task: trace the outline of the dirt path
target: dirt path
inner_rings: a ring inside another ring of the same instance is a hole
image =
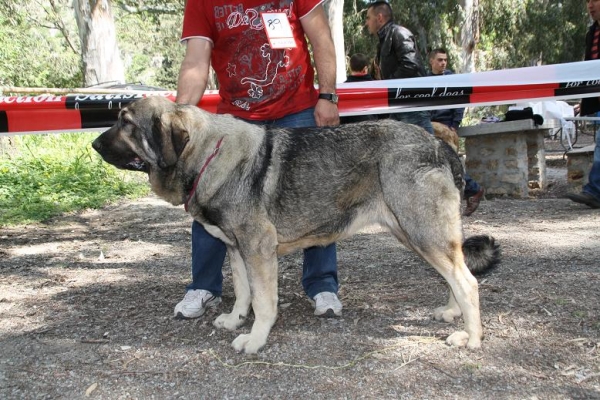
[[[97,398],[112,399],[281,398],[355,399],[359,398],[562,399],[600,399],[600,212],[553,197],[524,200],[488,200],[472,217],[465,219],[465,234],[491,234],[501,243],[505,260],[496,271],[480,279],[480,295],[485,334],[484,349],[476,352],[447,347],[443,340],[456,327],[431,320],[431,311],[446,301],[446,289],[440,277],[413,254],[399,247],[391,236],[374,230],[338,244],[343,319],[316,319],[300,287],[301,261],[299,253],[282,259],[280,265],[280,314],[266,348],[255,358],[235,353],[229,344],[237,334],[213,329],[211,322],[218,315],[216,311],[198,321],[177,321],[172,318],[173,306],[181,299],[189,274],[189,218],[184,212],[151,197],[57,219],[44,224],[3,229],[0,234],[0,399]],[[226,267],[226,295],[219,312],[233,306],[230,271]]]

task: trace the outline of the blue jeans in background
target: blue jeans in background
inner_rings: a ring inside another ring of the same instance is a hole
[[[590,170],[588,183],[583,187],[583,191],[590,194],[600,201],[600,162],[594,161],[591,170]]]
[[[583,192],[589,193],[597,199],[600,200],[600,128],[596,132],[595,142],[596,141],[594,152],[593,164],[591,169],[589,175],[588,183],[583,187]]]
[[[481,188],[479,184],[474,180],[471,178],[469,174],[465,171],[464,176],[465,183],[464,194],[464,198],[468,198],[474,196]]]
[[[421,127],[431,134],[433,135],[434,131],[431,122],[431,115],[430,111],[415,111],[417,112],[396,113],[390,114],[390,118],[403,122],[416,125]]]
[[[199,222],[193,221],[192,226],[192,283],[187,286],[187,290],[204,289],[216,296],[222,296],[222,284],[223,278],[222,269],[226,254],[226,245],[220,240],[210,235]],[[311,300],[316,294],[323,292],[332,292],[338,294],[337,262],[335,242],[325,247],[312,247],[304,250],[303,272],[302,283],[305,292]],[[317,125],[314,116],[314,107],[295,114],[291,114],[280,119],[263,121],[246,121],[255,124],[283,127],[313,127]]]
[[[600,162],[600,130],[599,128],[596,132],[595,137],[595,145],[593,162],[598,163],[596,162]]]

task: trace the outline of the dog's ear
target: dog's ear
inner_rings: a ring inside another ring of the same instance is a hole
[[[154,120],[153,127],[153,138],[158,147],[159,152],[158,157],[158,165],[161,169],[165,169],[174,166],[182,153],[189,140],[189,133],[183,122],[183,114],[176,111],[174,112],[167,112],[162,114]]]

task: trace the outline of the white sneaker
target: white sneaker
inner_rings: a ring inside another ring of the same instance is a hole
[[[342,314],[342,305],[338,298],[336,294],[332,292],[322,292],[313,297],[315,308],[314,316],[317,316],[330,318],[333,317],[340,317]]]
[[[180,319],[188,319],[197,318],[203,315],[208,307],[215,307],[221,303],[221,297],[215,296],[209,291],[202,289],[196,290],[189,290],[182,301],[175,306],[174,313],[175,318]]]

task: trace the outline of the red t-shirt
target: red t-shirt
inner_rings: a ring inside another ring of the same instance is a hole
[[[222,99],[217,108],[217,113],[228,113],[245,119],[256,120],[276,119],[315,106],[319,94],[314,86],[314,72],[311,62],[305,35],[299,19],[312,11],[323,0],[283,0],[276,2],[261,0],[238,1],[232,4],[226,0],[187,0],[184,17],[182,39],[201,38],[211,41],[213,45],[211,61],[219,82],[219,92]],[[272,49],[264,29],[260,13],[264,11],[285,12],[288,16],[296,44],[296,49]]]

